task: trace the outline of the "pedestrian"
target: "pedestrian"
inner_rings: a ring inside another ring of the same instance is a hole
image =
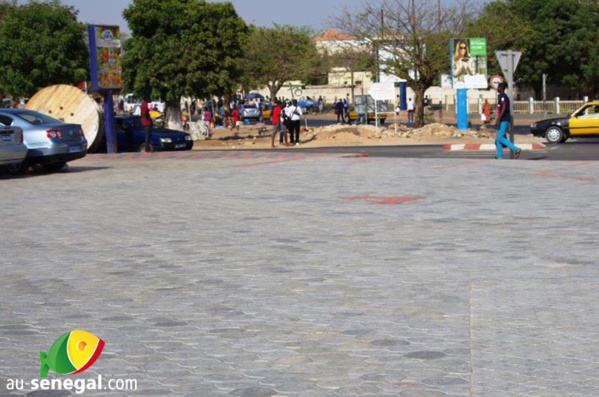
[[[302,112],[301,108],[299,107],[296,99],[292,99],[292,105],[287,108],[287,116],[291,119],[290,124],[291,127],[289,132],[290,134],[290,143],[293,145],[299,145],[300,139],[300,128]]]
[[[273,108],[271,116],[271,122],[273,126],[273,130],[271,142],[271,147],[274,148],[276,147],[275,142],[275,138],[281,131],[281,109],[279,101],[275,101],[275,105]],[[279,142],[282,144],[282,135]]]
[[[285,146],[292,146],[289,142],[288,134],[291,128],[291,120],[287,114],[287,108],[291,105],[287,102],[283,102],[279,101],[281,109],[280,116],[280,125],[281,127],[279,137],[279,143],[282,145],[284,142]]]
[[[235,127],[236,129],[236,136],[239,132],[240,124],[240,117],[239,110],[237,107],[233,107],[231,111],[231,129],[232,131]]]
[[[339,100],[335,106],[335,113],[337,116],[337,123],[340,123],[340,119],[342,124],[345,124],[344,110],[343,106],[343,102],[340,98]]]
[[[414,122],[414,118],[415,104],[411,97],[409,99],[407,104],[408,122],[412,123]]]
[[[206,138],[206,139],[210,139],[212,135],[211,130],[211,125],[213,121],[212,117],[212,113],[209,107],[205,106],[203,110],[203,116],[202,114],[203,124],[203,129],[202,131]]]
[[[349,112],[349,105],[346,99],[344,99],[343,102],[343,109],[345,117],[345,119],[348,124],[350,123]]]
[[[488,101],[486,98],[482,108],[483,120],[483,124],[486,125],[490,123],[491,119],[491,107],[489,102]]]
[[[505,91],[507,87],[507,82],[501,82],[498,87],[498,116],[495,124],[499,127],[498,130],[495,142],[497,149],[497,154],[496,159],[503,159],[503,147],[507,147],[515,153],[515,158],[518,159],[521,153],[521,149],[514,145],[506,136],[506,135],[511,119],[510,100]]]
[[[148,153],[152,152],[152,148],[150,144],[150,140],[152,128],[153,123],[150,114],[150,105],[149,107],[150,98],[149,96],[145,96],[143,101],[140,107],[141,117],[141,121],[145,131],[144,150],[147,154]]]

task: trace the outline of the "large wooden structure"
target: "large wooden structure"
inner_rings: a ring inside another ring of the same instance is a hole
[[[104,130],[103,125],[103,114],[102,107],[90,96],[77,87],[66,85],[54,85],[42,89],[29,99],[26,108],[44,113],[65,122],[79,124],[81,125],[88,143],[88,151],[92,152],[96,151],[103,141]]]

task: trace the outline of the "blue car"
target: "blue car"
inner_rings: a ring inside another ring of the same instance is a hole
[[[309,112],[310,112],[314,113],[318,111],[320,106],[320,102],[308,98],[306,99],[298,100],[298,106],[302,108],[304,108]]]
[[[140,116],[117,116],[115,119],[115,124],[117,147],[117,152],[145,151],[145,130],[142,124]],[[170,151],[191,150],[193,146],[193,141],[190,134],[180,131],[167,129],[154,124],[150,139],[150,143],[152,147],[152,151]]]

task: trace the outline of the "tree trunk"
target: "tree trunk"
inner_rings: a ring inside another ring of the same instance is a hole
[[[420,128],[424,126],[424,110],[423,102],[425,89],[423,85],[418,85],[413,87],[415,94],[415,99],[414,97],[415,105],[415,116],[414,120],[415,124],[415,128]]]
[[[178,100],[168,101],[166,104],[167,109],[166,112],[166,124],[169,129],[184,131],[182,120],[182,115],[181,108],[180,99],[176,99]]]

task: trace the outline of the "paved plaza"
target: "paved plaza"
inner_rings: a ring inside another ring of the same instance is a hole
[[[2,233],[0,247],[0,395],[55,396],[75,395],[75,391],[8,390],[13,379],[40,380],[39,351],[47,351],[61,334],[81,328],[105,340],[103,353],[87,371],[73,376],[50,372],[49,379],[136,379],[138,390],[85,390],[84,396],[138,396],[459,397],[554,397],[599,395],[599,225],[599,162],[502,161],[474,159],[406,159],[286,152],[195,152],[164,154],[91,155],[71,164],[68,171],[53,174],[33,173],[21,178],[0,178]]]

